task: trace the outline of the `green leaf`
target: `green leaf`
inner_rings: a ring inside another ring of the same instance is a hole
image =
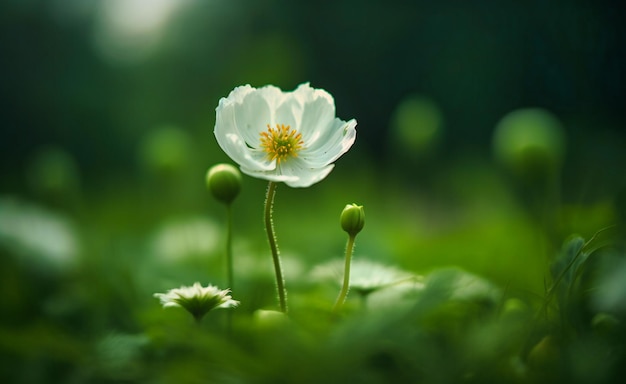
[[[556,286],[562,278],[567,283],[571,283],[573,275],[572,271],[579,267],[584,260],[586,255],[582,257],[583,260],[580,260],[582,255],[582,250],[585,244],[585,242],[583,238],[579,236],[575,236],[565,242],[559,254],[551,267],[551,272]]]

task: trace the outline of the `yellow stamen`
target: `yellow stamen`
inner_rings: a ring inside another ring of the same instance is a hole
[[[297,157],[298,151],[302,149],[303,147],[302,135],[288,125],[277,124],[276,128],[272,128],[268,123],[267,127],[267,131],[261,132],[260,137],[260,145],[267,154],[268,159],[271,161],[276,159],[277,164],[285,160],[288,156]]]

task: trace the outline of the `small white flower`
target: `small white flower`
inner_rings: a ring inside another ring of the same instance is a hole
[[[335,117],[334,98],[324,90],[311,88],[307,82],[291,92],[282,92],[279,88],[270,85],[257,89],[248,85],[236,87],[227,97],[220,100],[216,112],[216,122],[214,133],[219,145],[240,167],[242,172],[251,176],[277,182],[283,182],[292,187],[307,187],[324,179],[334,167],[333,163],[351,147],[356,137],[356,120],[343,121]]]
[[[172,289],[165,293],[155,293],[154,297],[159,298],[164,308],[171,307],[182,307],[192,314],[196,320],[200,320],[205,314],[214,309],[221,308],[232,308],[239,305],[239,301],[233,300],[229,294],[230,289],[220,290],[218,287],[210,285],[203,287],[198,281],[192,287],[184,286],[176,289]]]

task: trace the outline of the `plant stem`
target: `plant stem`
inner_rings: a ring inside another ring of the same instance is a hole
[[[265,226],[272,254],[274,266],[280,309],[283,313],[287,313],[286,291],[283,276],[277,243],[273,225],[272,214],[273,202],[277,184],[271,181],[269,181],[265,204]]]
[[[334,312],[336,312],[341,308],[345,301],[349,290],[350,276],[350,271],[351,261],[355,239],[357,237],[354,235],[350,235],[347,243],[346,250],[345,260],[344,273],[343,285],[339,295],[333,309]]]
[[[227,204],[227,225],[226,248],[226,257],[227,279],[227,288],[231,289],[231,292],[234,288],[234,274],[233,267],[232,244],[232,233],[233,229],[232,220],[232,209],[230,204]]]
[[[234,277],[232,247],[232,237],[233,227],[232,220],[233,222],[232,211],[232,204],[226,204],[227,215],[226,219],[227,223],[226,248],[226,258],[227,280],[227,287],[232,291],[234,288]],[[229,334],[232,332],[232,311],[228,311],[227,316],[227,330]]]

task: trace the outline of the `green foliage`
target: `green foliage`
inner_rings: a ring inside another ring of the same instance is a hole
[[[550,268],[553,282],[546,295],[546,305],[549,305],[552,294],[556,296],[558,310],[561,316],[563,331],[566,332],[568,327],[572,327],[577,332],[584,332],[589,329],[592,321],[588,306],[590,295],[598,281],[593,281],[593,275],[598,266],[594,259],[601,256],[602,247],[596,245],[599,232],[586,242],[581,236],[573,236],[563,244],[562,248]]]
[[[283,238],[285,277],[290,299],[289,316],[276,312],[271,264],[263,237],[245,219],[261,218],[261,210],[249,211],[247,205],[261,205],[263,188],[243,188],[233,207],[235,222],[234,250],[236,298],[242,305],[232,311],[232,327],[227,327],[229,313],[211,310],[198,325],[182,310],[163,310],[151,294],[194,281],[223,285],[225,280],[221,249],[225,228],[219,225],[224,210],[214,201],[215,213],[170,218],[164,205],[162,219],[148,227],[140,221],[130,221],[121,229],[116,218],[136,216],[143,207],[117,203],[130,197],[113,193],[98,205],[83,225],[74,225],[63,213],[10,199],[1,201],[0,224],[8,218],[16,225],[0,225],[0,250],[4,261],[0,277],[5,299],[0,330],[3,376],[14,382],[70,381],[75,382],[336,382],[357,381],[369,383],[396,382],[454,383],[459,382],[537,383],[557,381],[613,383],[624,360],[624,311],[620,309],[621,266],[625,255],[617,229],[604,230],[587,240],[577,235],[567,240],[543,274],[547,289],[542,293],[541,281],[522,282],[521,276],[533,276],[535,264],[506,257],[511,252],[531,259],[541,252],[531,244],[519,248],[521,233],[513,234],[498,226],[508,221],[527,231],[531,231],[506,199],[497,203],[503,210],[481,216],[482,224],[447,231],[446,226],[431,232],[430,239],[408,231],[420,227],[409,211],[382,209],[375,188],[361,196],[368,206],[368,230],[355,250],[350,296],[339,315],[330,309],[339,288],[344,237],[336,224],[342,181],[336,180],[311,191],[284,191],[276,205],[276,229]],[[32,237],[32,230],[64,234],[54,240],[71,239],[72,261],[60,263],[55,255],[65,248],[39,246],[44,235]],[[486,268],[476,251],[485,252],[484,241],[496,247],[491,263],[513,264],[505,269]],[[296,216],[285,211],[304,197],[317,209],[301,209]],[[314,236],[320,247],[299,247],[303,229]],[[398,192],[396,202],[406,208],[413,198]],[[384,222],[400,225],[400,231],[380,230]],[[471,216],[486,209],[489,205],[473,204]],[[429,251],[458,258],[435,260]],[[469,192],[465,198],[481,201]],[[330,238],[330,246],[319,241]],[[428,261],[428,267],[415,267]]]

